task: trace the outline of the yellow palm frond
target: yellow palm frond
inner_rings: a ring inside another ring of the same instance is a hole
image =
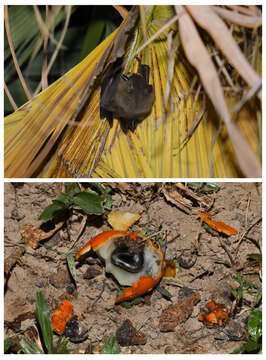
[[[150,115],[141,122],[133,133],[124,133],[120,128],[119,122],[115,120],[111,129],[107,121],[100,119],[100,80],[92,83],[90,91],[86,94],[85,87],[93,77],[96,68],[103,72],[107,63],[114,57],[121,41],[121,34],[133,18],[128,17],[118,29],[79,64],[35,98],[5,119],[5,176],[10,177],[42,176],[51,177],[85,177],[154,178],[187,177],[239,177],[241,173],[230,142],[226,133],[209,103],[205,107],[201,120],[190,139],[188,135],[204,105],[201,97],[196,97],[191,91],[191,84],[194,73],[188,63],[180,46],[174,55],[174,70],[167,104],[164,96],[170,79],[169,72],[170,53],[169,46],[169,33],[176,42],[177,24],[173,25],[162,33],[138,54],[142,63],[149,65],[151,72],[151,82],[155,91],[155,101]],[[166,22],[175,15],[173,6],[155,6],[148,9],[146,28],[148,39],[162,28]],[[260,142],[255,118],[239,117],[238,124],[255,152]],[[136,24],[130,31],[130,37],[127,43],[125,57],[131,59],[144,42],[141,24],[138,20]],[[129,61],[129,70],[133,71],[133,61]],[[84,103],[81,110],[80,103],[83,99]],[[51,161],[46,165],[48,155]]]

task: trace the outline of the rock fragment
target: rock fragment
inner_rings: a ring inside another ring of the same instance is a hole
[[[116,338],[118,342],[121,346],[141,345],[145,345],[147,340],[146,339],[145,335],[143,333],[136,330],[133,325],[129,319],[127,319],[122,323],[121,327],[117,329],[116,334]]]

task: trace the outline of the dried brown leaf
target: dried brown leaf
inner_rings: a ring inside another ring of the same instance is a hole
[[[147,340],[146,339],[145,335],[143,333],[136,330],[130,320],[126,319],[122,324],[120,328],[116,331],[116,338],[118,342],[121,346],[122,346],[143,345],[145,345]]]
[[[237,13],[237,12],[222,8],[219,6],[213,6],[212,8],[215,12],[226,20],[233,23],[246,27],[251,28],[255,28],[257,27],[262,26],[262,18],[261,16],[257,16],[245,15]]]
[[[261,82],[261,78],[251,66],[244,55],[241,51],[238,45],[229,30],[225,24],[222,20],[212,8],[211,6],[197,6],[186,6],[186,8],[195,21],[203,28],[208,32],[227,59],[235,68],[251,87],[257,87]],[[261,99],[261,90],[258,93],[259,98]]]
[[[166,184],[162,187],[162,191],[164,195],[167,200],[181,209],[188,214],[193,213],[198,213],[199,208],[205,209],[209,209],[213,203],[213,198],[206,195],[200,196],[181,183],[177,183],[173,184]],[[198,206],[195,210],[193,206],[193,201],[197,203]]]
[[[112,188],[113,190],[117,190],[124,194],[128,193],[133,196],[134,195],[135,195],[137,191],[136,187],[134,183],[118,182],[111,182],[113,183],[108,183],[108,186]]]
[[[26,224],[23,228],[21,232],[21,235],[27,246],[29,246],[35,249],[37,248],[40,241],[44,240],[49,238],[55,233],[63,226],[64,222],[61,222],[56,225],[55,229],[52,230],[48,232],[45,232],[39,228],[31,224]]]
[[[21,246],[14,246],[12,249],[12,250],[11,254],[4,259],[4,284],[6,284],[6,282],[8,279],[10,275],[11,270],[20,259],[24,253],[25,252],[25,248]]]
[[[182,209],[185,213],[190,214],[192,207],[192,202],[189,200],[182,197],[176,188],[172,185],[169,186],[165,185],[162,189],[162,193],[163,193],[167,201],[168,201],[177,206],[177,207]]]
[[[192,292],[190,296],[188,296],[185,300],[178,303],[177,304],[168,306],[167,308],[163,310],[160,319],[160,331],[164,332],[174,330],[175,327],[179,324],[185,321],[189,318],[193,311],[194,307],[200,300],[200,293],[196,293]]]
[[[11,328],[17,331],[20,330],[21,326],[21,322],[26,321],[24,320],[32,319],[36,318],[36,316],[35,312],[27,311],[28,312],[23,312],[18,314],[14,319],[15,320],[9,321],[5,321],[5,326],[9,328]],[[20,310],[21,310],[21,308],[17,308]],[[14,307],[16,310],[18,309]]]

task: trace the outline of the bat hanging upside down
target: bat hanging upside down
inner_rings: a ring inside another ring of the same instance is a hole
[[[133,132],[137,126],[151,111],[154,101],[154,89],[152,85],[149,85],[149,75],[150,69],[148,65],[141,64],[141,60],[137,58],[139,64],[138,69],[138,73],[134,73],[122,74],[122,57],[109,66],[104,78],[101,86],[100,105],[100,117],[107,119],[111,127],[113,123],[113,117],[117,118],[123,131],[127,133],[129,130]]]

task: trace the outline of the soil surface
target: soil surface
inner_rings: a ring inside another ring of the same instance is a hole
[[[85,225],[83,215],[75,211],[61,228],[50,238],[41,243],[55,251],[40,246],[35,249],[24,245],[20,232],[26,224],[40,225],[38,218],[44,208],[50,204],[62,190],[62,183],[5,183],[5,261],[7,281],[5,287],[5,338],[12,336],[18,341],[25,336],[25,331],[37,322],[34,315],[37,291],[43,291],[51,313],[63,299],[67,299],[74,305],[74,313],[78,316],[83,327],[88,328],[88,336],[85,341],[78,343],[69,342],[69,348],[72,353],[100,352],[104,344],[111,335],[115,335],[122,324],[135,328],[141,341],[139,345],[120,346],[120,353],[148,354],[181,353],[229,353],[245,342],[248,316],[255,305],[256,288],[244,293],[241,303],[236,304],[229,288],[238,288],[239,284],[236,280],[237,274],[241,274],[244,281],[253,283],[257,288],[261,287],[260,268],[258,264],[248,260],[248,254],[260,254],[261,240],[261,208],[262,190],[260,183],[219,183],[219,190],[215,192],[206,192],[201,189],[190,189],[195,198],[179,188],[181,206],[171,198],[171,191],[176,185],[159,183],[112,183],[112,211],[123,212],[128,211],[140,214],[142,218],[130,228],[130,230],[147,234],[157,246],[162,246],[166,259],[173,259],[184,267],[178,266],[175,278],[162,278],[160,285],[172,295],[170,299],[155,288],[143,297],[145,301],[129,308],[114,304],[119,284],[111,275],[106,273],[103,261],[91,252],[83,261],[77,264],[77,285],[76,289],[67,267],[65,254],[70,253],[75,255],[87,241],[96,235],[111,228],[107,221],[107,216],[88,217]],[[209,327],[197,318],[210,300],[223,304],[233,311],[224,327],[214,326]],[[171,305],[178,307],[178,303],[185,301],[191,289],[198,298],[185,319],[177,320],[176,326],[168,331],[162,331],[160,326],[162,316],[167,325],[166,309]],[[212,234],[203,227],[197,214],[208,209],[212,215],[212,220],[223,222],[237,230],[239,234],[228,237],[218,233]],[[12,345],[11,352],[18,352],[18,346]],[[187,210],[180,209],[188,203]],[[210,209],[204,208],[204,204],[209,204]],[[59,337],[55,333],[54,341]],[[235,336],[225,336],[229,333]]]

